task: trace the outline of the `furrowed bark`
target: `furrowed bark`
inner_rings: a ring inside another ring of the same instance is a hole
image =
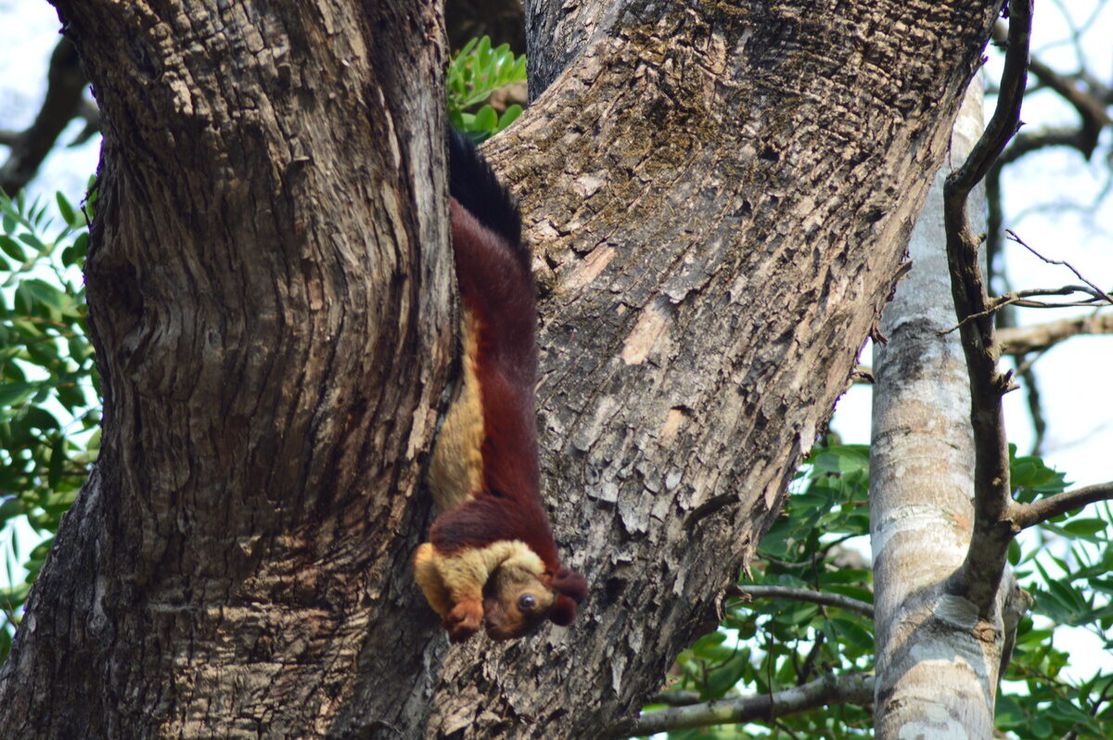
[[[106,396],[102,452],[92,476],[64,523],[35,591],[0,690],[0,737],[307,734],[327,733],[362,671],[393,672],[400,684],[418,683],[431,625],[409,580],[405,558],[421,537],[426,504],[410,505],[451,358],[450,275],[443,187],[443,104],[439,95],[411,96],[413,88],[437,84],[445,55],[435,3],[374,5],[311,2],[266,10],[242,3],[61,2],[57,4],[96,88],[104,135],[96,219],[86,271],[91,321]],[[370,630],[378,616],[405,613],[386,630]]]

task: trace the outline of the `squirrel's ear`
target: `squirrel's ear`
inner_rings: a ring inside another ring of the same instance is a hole
[[[586,598],[587,590],[586,579],[580,574],[562,566],[550,580],[551,587],[559,593],[571,599],[575,604],[579,604]]]
[[[549,580],[550,587],[557,592],[557,597],[549,613],[549,619],[554,623],[560,626],[568,626],[574,621],[577,613],[577,605],[586,598],[587,586],[585,578],[580,574],[562,566]]]
[[[564,627],[571,625],[575,619],[577,611],[577,603],[567,596],[563,595],[559,595],[556,599],[549,613],[549,618],[554,624]]]

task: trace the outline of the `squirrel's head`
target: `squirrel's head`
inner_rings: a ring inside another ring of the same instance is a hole
[[[528,563],[510,559],[502,564],[493,572],[484,589],[485,628],[488,635],[494,640],[507,640],[523,636],[533,631],[547,619],[560,626],[568,626],[574,621],[578,605],[586,597],[586,581],[581,575],[561,566],[554,575],[547,572],[537,573]]]

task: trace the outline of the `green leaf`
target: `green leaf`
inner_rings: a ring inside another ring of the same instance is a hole
[[[740,652],[729,660],[708,672],[704,699],[711,700],[720,698],[730,691],[746,671],[749,666],[749,655],[745,652]]]
[[[1062,529],[1071,535],[1084,537],[1098,541],[1100,541],[1092,536],[1105,530],[1111,525],[1107,522],[1099,518],[1087,518],[1083,519],[1075,519],[1067,522],[1062,525]]]
[[[74,228],[80,228],[83,224],[83,217],[79,218],[76,211],[60,191],[56,193],[56,201],[60,213],[64,221],[70,226]]]
[[[499,118],[497,126],[497,131],[502,131],[515,121],[519,117],[523,111],[522,105],[517,104],[511,104]]]
[[[25,512],[25,505],[16,497],[12,496],[4,498],[0,505],[0,524],[17,516],[22,516]]]
[[[64,266],[82,266],[87,255],[89,235],[87,231],[82,231],[75,239],[72,245],[65,248],[62,252],[61,259]]]
[[[62,478],[66,458],[65,454],[66,446],[66,438],[59,434],[51,447],[47,484],[52,489],[57,489]]]
[[[493,107],[489,105],[485,105],[476,113],[474,128],[483,131],[492,131],[496,129],[498,122],[498,117]]]
[[[18,264],[24,262],[26,258],[22,248],[17,241],[7,234],[0,235],[0,249]]]
[[[857,619],[839,616],[830,620],[841,638],[839,643],[852,645],[865,653],[872,653],[874,649],[874,640],[872,635],[865,626],[865,618]]]
[[[49,250],[44,243],[40,240],[38,236],[30,232],[22,232],[17,237],[18,239],[38,252],[43,253]]]
[[[18,382],[15,383],[0,384],[0,408],[7,406],[15,406],[21,404],[29,398],[38,388],[38,383]]]

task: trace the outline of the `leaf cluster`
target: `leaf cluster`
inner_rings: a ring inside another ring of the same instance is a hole
[[[522,106],[518,104],[509,105],[501,113],[489,102],[493,93],[510,85],[526,82],[526,56],[516,56],[506,43],[492,48],[490,37],[484,36],[468,42],[452,59],[446,72],[446,83],[449,119],[455,128],[468,135],[477,143],[505,129],[522,113]]]
[[[1113,578],[1113,549],[1109,548],[1113,519],[1108,502],[1043,523],[1024,546],[1014,540],[1008,558],[1021,585],[1036,597],[1032,611],[1020,621],[1012,659],[1005,676],[1005,690],[999,696],[996,709],[997,727],[1023,737],[1113,737],[1113,676],[1099,672],[1080,682],[1063,675],[1072,655],[1056,646],[1057,627],[1076,627],[1090,633],[1107,655],[1113,648]],[[1039,457],[1016,457],[1016,447],[1010,444],[1010,467],[1015,499],[1025,503],[1063,491],[1068,487],[1063,474],[1049,467]]]
[[[762,598],[729,600],[719,630],[703,636],[678,658],[668,692],[686,692],[701,702],[745,694],[767,694],[802,684],[824,675],[866,672],[873,669],[874,642],[872,620],[857,612],[804,602]],[[857,445],[834,445],[817,449],[799,471],[785,509],[759,545],[759,559],[746,585],[780,586],[836,593],[872,604],[872,572],[847,541],[868,536],[868,447]],[[764,726],[713,727],[669,733],[674,738],[714,738],[747,737],[782,733],[804,737],[860,737],[872,725],[868,708],[840,706],[777,719]]]
[[[26,202],[22,195],[13,201],[0,193],[0,535],[0,556],[7,586],[0,588],[0,663],[7,657],[14,629],[33,580],[41,568],[62,517],[75,498],[99,449],[100,402],[93,350],[86,328],[86,309],[80,271],[88,246],[87,219],[91,218],[92,198],[78,211],[59,192],[54,204],[61,226],[49,214],[49,204]],[[47,537],[24,554],[20,545],[20,531]],[[18,578],[16,564],[26,571],[26,578]]]
[[[1035,606],[1018,627],[1016,645],[997,704],[997,728],[1018,737],[1113,737],[1113,677],[1099,672],[1085,681],[1070,680],[1064,671],[1071,656],[1054,645],[1058,627],[1071,626],[1086,628],[1107,652],[1113,647],[1113,579],[1113,549],[1108,547],[1112,518],[1107,504],[1061,517],[1036,529],[1035,541],[1013,542],[1009,557],[1021,585],[1035,596]],[[859,612],[784,598],[731,599],[718,630],[703,636],[678,657],[662,697],[668,701],[645,707],[645,712],[677,703],[694,703],[735,696],[774,693],[824,676],[872,672],[875,652],[873,621]],[[869,532],[868,507],[869,447],[832,443],[817,447],[798,472],[784,510],[761,542],[753,574],[740,585],[780,586],[835,593],[872,605],[872,573],[861,552]],[[830,738],[859,737],[872,731],[870,707],[834,706],[758,724],[710,727],[669,733],[672,738],[731,738],[763,735]],[[1027,502],[1065,490],[1065,476],[1036,457],[1017,457],[1012,447],[1011,474],[1016,499]]]

